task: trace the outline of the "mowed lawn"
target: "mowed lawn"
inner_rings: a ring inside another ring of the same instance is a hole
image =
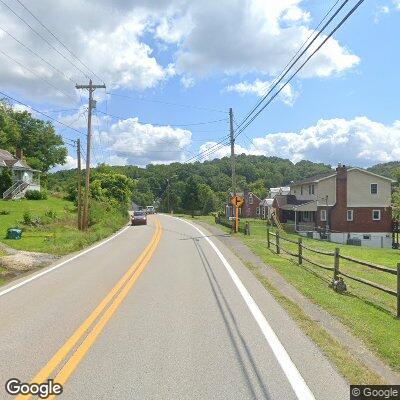
[[[126,218],[120,215],[100,210],[97,214],[97,222],[86,232],[82,232],[77,229],[76,208],[72,202],[60,198],[50,197],[45,200],[28,200],[6,201],[0,200],[0,241],[13,248],[21,250],[43,252],[58,255],[64,255],[81,249],[113,233],[126,223]],[[23,231],[21,240],[12,240],[6,239],[7,228],[20,227]],[[25,212],[34,220],[40,222],[33,225],[23,224]],[[10,214],[2,215],[2,210]]]
[[[396,371],[400,372],[400,320],[395,317],[396,307],[396,298],[377,290],[345,278],[349,293],[343,294],[335,293],[330,286],[333,276],[332,271],[324,271],[305,262],[303,266],[298,266],[296,258],[282,254],[278,255],[274,251],[274,246],[269,250],[266,243],[266,231],[267,227],[265,221],[255,220],[250,220],[251,235],[236,234],[242,241],[267,264],[271,265],[275,269],[289,282],[308,298],[336,317],[341,321],[375,353]],[[303,243],[310,247],[332,251],[339,246],[341,254],[395,269],[397,264],[400,260],[400,251],[391,249],[375,249],[355,246],[341,245],[311,239],[303,238]],[[383,285],[395,290],[397,277],[341,260],[341,267],[344,271]],[[333,266],[333,257],[314,254],[305,250],[304,255],[309,258],[327,266]],[[297,245],[281,241],[281,245],[290,251],[297,252]],[[203,221],[214,225],[214,217],[197,217]],[[299,236],[294,234],[283,234],[288,238],[297,240]],[[218,225],[222,230],[229,232],[228,228]]]

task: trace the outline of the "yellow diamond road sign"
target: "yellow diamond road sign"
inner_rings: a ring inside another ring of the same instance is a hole
[[[238,208],[242,206],[244,202],[244,199],[242,197],[238,196],[233,196],[231,200],[231,203],[233,206]]]

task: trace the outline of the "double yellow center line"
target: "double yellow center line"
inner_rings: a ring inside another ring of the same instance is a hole
[[[159,220],[155,218],[156,229],[150,242],[135,262],[124,275],[80,326],[32,380],[31,383],[41,383],[49,379],[54,371],[76,346],[79,341],[83,341],[65,362],[62,368],[54,378],[55,382],[64,385],[95,341],[106,325],[123,301],[136,281],[139,277],[150,260],[157,247],[161,237],[162,229]],[[20,395],[15,399],[19,400],[31,398],[30,395]],[[55,396],[49,396],[48,399],[53,399]],[[86,332],[87,336],[83,339]]]

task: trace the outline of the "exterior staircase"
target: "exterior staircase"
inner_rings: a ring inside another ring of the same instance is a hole
[[[26,189],[29,185],[29,183],[22,181],[17,181],[8,189],[3,193],[3,199],[5,200],[9,200],[16,199],[22,197]]]

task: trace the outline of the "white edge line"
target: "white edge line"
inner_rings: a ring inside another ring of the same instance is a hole
[[[296,395],[299,400],[316,400],[313,394],[284,347],[261,311],[256,303],[232,267],[218,248],[197,226],[183,219],[175,217],[175,218],[184,222],[191,226],[198,231],[211,246],[222,262],[240,293],[268,343]]]
[[[83,251],[64,261],[37,274],[32,276],[27,279],[0,292],[0,297],[1,297],[16,289],[29,283],[53,271],[74,260],[90,252],[107,243],[127,230],[130,226],[127,226],[122,229],[110,237],[91,247]]]

